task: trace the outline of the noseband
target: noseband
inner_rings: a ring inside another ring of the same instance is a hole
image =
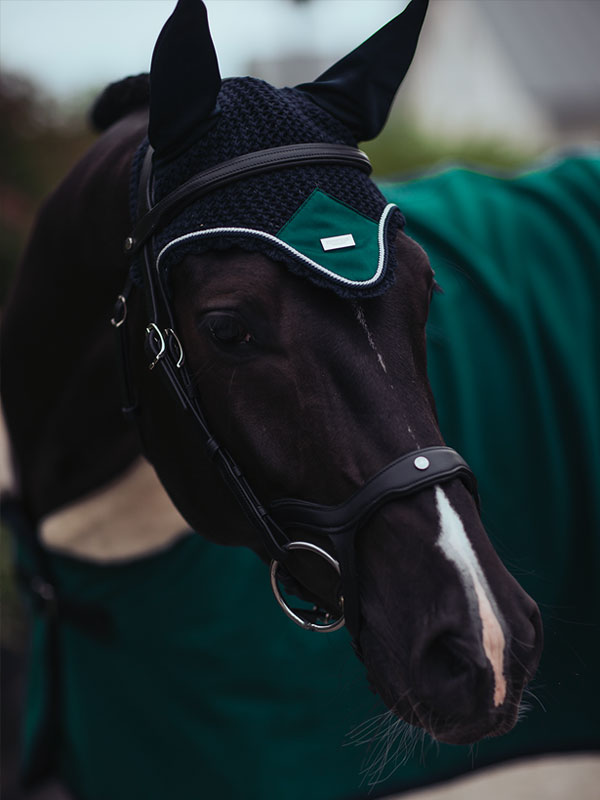
[[[335,631],[346,624],[357,646],[360,628],[359,590],[355,560],[355,538],[358,531],[383,505],[395,499],[407,497],[433,485],[461,478],[478,503],[476,481],[468,465],[456,451],[447,447],[431,447],[411,452],[399,458],[377,473],[346,501],[334,507],[295,499],[278,499],[267,508],[260,502],[229,452],[217,442],[207,422],[186,367],[182,345],[175,331],[174,317],[164,278],[157,265],[152,251],[152,236],[189,203],[206,193],[246,177],[288,167],[319,163],[352,166],[368,173],[371,168],[367,156],[358,149],[343,145],[312,143],[268,149],[238,157],[198,174],[156,204],[152,203],[152,148],[148,148],[141,171],[138,201],[138,220],[132,234],[125,242],[125,252],[131,255],[140,252],[143,260],[144,293],[148,318],[145,341],[150,370],[158,369],[180,405],[191,415],[205,442],[207,452],[251,524],[257,529],[271,561],[271,583],[278,602],[289,617],[305,629],[323,632]],[[326,561],[340,575],[339,616],[333,620],[327,611],[318,607],[308,611],[291,608],[284,599],[279,587],[280,580],[293,590],[295,583],[288,568],[294,552],[299,550],[311,552]],[[130,370],[126,323],[128,298],[133,282],[129,279],[117,301],[112,322],[117,331],[121,356],[124,412],[131,415],[136,406]],[[298,532],[304,532],[304,539],[298,539]]]

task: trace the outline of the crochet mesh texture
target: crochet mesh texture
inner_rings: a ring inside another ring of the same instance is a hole
[[[250,78],[234,78],[223,81],[218,100],[219,111],[214,125],[193,146],[171,161],[157,160],[154,165],[154,203],[200,172],[237,156],[272,147],[311,142],[336,143],[356,146],[356,142],[347,128],[297,89],[277,89],[261,80]],[[178,237],[203,228],[224,227],[240,227],[256,229],[275,235],[317,187],[378,223],[387,201],[366,174],[353,167],[307,165],[279,170],[237,181],[193,202],[156,235],[153,242],[155,256],[167,244]],[[346,296],[381,294],[393,281],[394,249],[390,244],[404,221],[400,212],[394,211],[387,226],[388,254],[387,268],[378,283],[369,287],[346,287],[312,270],[291,254],[286,254],[276,245],[254,237],[231,234],[192,239],[169,248],[160,264],[167,272],[188,254],[233,247],[258,252],[284,264],[294,272]],[[148,146],[145,142],[134,161],[133,185],[137,186],[143,153]]]

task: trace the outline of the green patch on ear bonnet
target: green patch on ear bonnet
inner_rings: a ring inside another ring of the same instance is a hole
[[[384,273],[387,259],[385,228],[390,213],[395,207],[392,203],[385,207],[378,223],[316,188],[286,224],[277,232],[277,238],[298,253],[307,266],[344,284],[351,286],[365,286],[375,284]]]
[[[388,257],[389,246],[395,237],[387,235],[389,225],[403,224],[403,218],[395,204],[391,203],[384,207],[378,222],[357,211],[319,189],[315,189],[275,235],[259,228],[237,226],[211,226],[189,231],[165,244],[157,254],[156,267],[168,269],[169,258],[176,249],[179,261],[185,252],[201,252],[199,245],[205,240],[204,248],[228,246],[263,252],[269,257],[282,262],[297,274],[305,276],[318,285],[329,288],[346,297],[373,296],[385,290],[390,283],[386,275],[388,262],[393,263],[393,259]]]

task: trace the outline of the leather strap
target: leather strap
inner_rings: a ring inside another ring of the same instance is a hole
[[[394,461],[378,473],[345,502],[337,506],[327,506],[300,500],[290,499],[276,501],[271,504],[270,512],[282,529],[300,528],[334,536],[356,530],[382,505],[394,498],[410,495],[436,483],[447,481],[459,476],[477,501],[478,497],[476,479],[465,461],[456,451],[449,447],[435,446],[412,452]]]
[[[129,340],[128,327],[126,323],[128,311],[128,302],[133,283],[129,274],[121,294],[117,298],[114,308],[111,323],[115,330],[116,334],[118,352],[120,356],[118,360],[122,403],[122,412],[128,420],[136,415],[138,409],[135,389],[132,380],[132,372],[130,363]]]
[[[360,601],[356,559],[355,537],[358,531],[380,507],[394,498],[408,496],[434,484],[447,482],[457,477],[461,478],[479,506],[476,479],[463,458],[453,449],[443,446],[434,446],[409,453],[388,465],[368,481],[345,502],[337,506],[327,506],[300,500],[288,499],[273,502],[270,507],[271,516],[288,536],[295,529],[310,530],[320,544],[324,536],[328,538],[332,545],[341,569],[342,594],[344,598],[344,614],[346,625],[353,637],[355,650],[360,658],[359,634],[361,627]]]
[[[357,167],[368,174],[372,171],[371,165],[365,153],[356,148],[340,144],[313,143],[315,142],[271,148],[246,154],[214,166],[196,175],[161,200],[139,219],[130,237],[126,240],[125,251],[133,255],[156,231],[170,220],[183,208],[204,195],[231,183],[256,174],[263,174],[274,170],[305,165],[321,164]],[[143,172],[149,171],[153,150],[149,147],[145,158]],[[139,185],[143,187],[147,184],[143,175]]]

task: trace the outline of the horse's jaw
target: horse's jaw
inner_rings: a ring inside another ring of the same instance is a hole
[[[402,719],[427,731],[437,740],[453,744],[466,744],[508,732],[517,722],[523,689],[537,668],[541,650],[541,625],[538,608],[516,583],[493,554],[475,510],[466,521],[469,502],[461,486],[436,487],[428,493],[429,510],[421,515],[421,526],[435,525],[435,534],[427,538],[408,526],[407,512],[392,504],[382,512],[380,530],[377,524],[367,532],[370,546],[361,546],[361,561],[365,570],[361,584],[361,608],[363,616],[360,645],[371,684],[391,710]],[[400,538],[389,535],[395,523],[404,526]],[[369,577],[376,570],[378,583]]]

